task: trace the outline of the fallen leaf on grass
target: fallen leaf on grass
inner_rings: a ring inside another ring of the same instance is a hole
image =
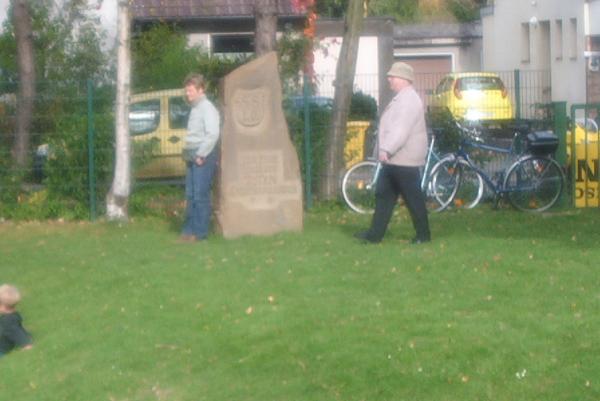
[[[521,372],[517,372],[515,375],[519,380],[524,378],[526,376],[527,372],[526,368],[525,370],[524,368]]]
[[[176,345],[168,344],[155,344],[155,348],[159,349],[163,349],[176,350],[178,347]]]

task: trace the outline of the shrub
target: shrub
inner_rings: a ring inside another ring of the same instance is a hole
[[[441,153],[451,152],[456,150],[460,141],[460,131],[455,123],[454,117],[448,109],[436,109],[428,112],[427,117],[429,127],[434,133],[436,135],[437,147]]]
[[[310,116],[310,143],[311,165],[311,187],[313,193],[317,190],[325,165],[325,155],[327,139],[331,122],[331,109],[326,106],[321,106],[311,103],[309,108]],[[306,168],[304,124],[304,117],[303,110],[288,108],[285,112],[291,136],[299,158],[303,182],[306,182]]]
[[[198,72],[203,74],[207,83],[207,92],[210,98],[218,98],[219,80],[239,66],[248,61],[248,57],[220,58],[212,56],[206,50],[199,46],[188,47],[186,35],[175,26],[161,23],[142,33],[132,41],[132,54],[134,75],[132,86],[135,93],[182,87],[184,78],[191,72]]]
[[[470,22],[479,19],[479,6],[472,0],[450,0],[448,3],[448,7],[450,11],[456,19],[460,22]]]
[[[375,99],[371,96],[360,91],[352,94],[349,116],[348,121],[371,121],[377,119],[377,104]]]

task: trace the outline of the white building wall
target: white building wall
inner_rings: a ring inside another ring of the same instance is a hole
[[[371,96],[377,100],[379,97],[379,90],[378,73],[379,69],[378,38],[374,36],[360,37],[354,84],[354,92],[360,91]],[[316,95],[334,98],[334,89],[333,82],[335,78],[336,70],[343,37],[327,37],[320,40],[319,45],[314,52],[314,61],[315,77],[317,81],[317,91]]]
[[[211,46],[210,34],[206,33],[192,33],[187,35],[188,41],[188,45],[191,46],[200,46],[204,49],[210,52]]]
[[[458,53],[458,59],[456,67],[456,71],[463,71],[467,72],[472,71],[482,71],[482,40],[477,40],[469,47],[460,47]]]
[[[600,35],[600,0],[588,0],[587,21],[587,30],[586,35]]]
[[[542,93],[545,101],[566,101],[570,103],[583,103],[586,98],[586,63],[584,58],[585,38],[584,0],[496,0],[492,14],[482,17],[483,33],[483,65],[485,70],[508,71],[517,69],[525,71],[550,70],[551,93]],[[529,37],[529,46],[526,45]],[[539,88],[543,92],[547,90]]]

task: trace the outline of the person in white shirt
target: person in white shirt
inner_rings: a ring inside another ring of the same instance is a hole
[[[186,176],[186,209],[185,220],[180,241],[185,242],[193,242],[205,239],[208,235],[210,219],[212,214],[211,199],[211,187],[217,164],[218,154],[218,149],[217,145],[220,133],[220,118],[218,110],[206,96],[205,91],[205,80],[201,74],[189,74],[184,81],[186,99],[191,106],[187,127],[187,132],[182,156],[186,162],[187,167]]]

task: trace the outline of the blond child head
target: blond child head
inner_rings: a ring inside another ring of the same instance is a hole
[[[6,284],[0,286],[0,305],[10,308],[14,308],[21,300],[21,295],[19,290],[15,286]]]

